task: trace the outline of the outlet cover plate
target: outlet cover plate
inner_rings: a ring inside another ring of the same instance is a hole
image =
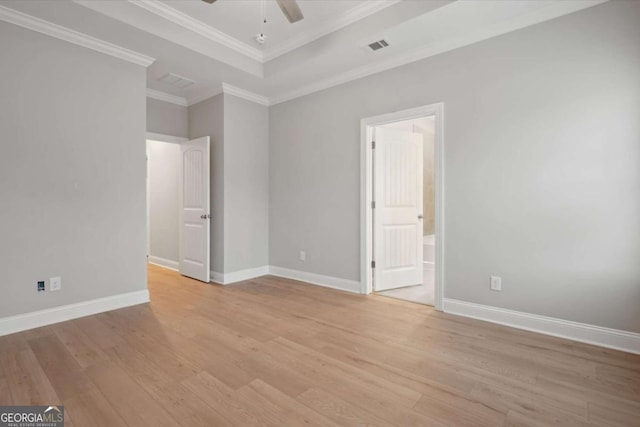
[[[61,288],[61,278],[59,277],[51,277],[49,281],[49,287],[50,291],[59,291]]]
[[[501,277],[497,276],[490,276],[490,289],[494,291],[501,291],[502,289]]]

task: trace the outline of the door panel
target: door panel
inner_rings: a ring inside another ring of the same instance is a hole
[[[376,205],[374,212],[374,257],[376,264],[374,271],[374,290],[379,291],[420,284],[423,279],[423,267],[422,263],[423,249],[422,223],[423,197],[423,138],[422,134],[381,127],[376,127],[374,132],[376,144],[374,155],[374,198]]]
[[[209,137],[203,137],[181,144],[180,197],[180,252],[179,269],[181,274],[190,277],[206,282],[210,282],[210,146]]]

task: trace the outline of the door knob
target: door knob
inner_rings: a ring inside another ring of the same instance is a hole
[[[421,213],[419,216],[418,214],[418,219],[422,220],[424,217]]]
[[[204,214],[199,217],[202,219],[207,219],[211,218],[210,214]]]

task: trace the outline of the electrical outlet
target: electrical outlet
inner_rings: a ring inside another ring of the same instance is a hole
[[[61,278],[59,277],[53,277],[49,279],[49,290],[52,291],[59,291],[61,288]]]
[[[45,291],[45,281],[38,281],[37,284],[37,291],[40,292]]]
[[[306,261],[306,252],[304,251],[300,251],[299,253],[299,257],[300,261]]]
[[[500,291],[502,290],[502,286],[501,277],[497,276],[490,276],[490,289],[494,291]]]

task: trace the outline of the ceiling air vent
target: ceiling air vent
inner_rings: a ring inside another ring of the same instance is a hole
[[[386,47],[390,45],[389,44],[386,40],[382,39],[383,40],[380,40],[370,44],[368,44],[368,46],[371,50],[376,51],[378,50]]]
[[[194,84],[195,82],[191,80],[177,75],[172,73],[169,73],[157,79],[160,81],[182,89],[190,86]]]

